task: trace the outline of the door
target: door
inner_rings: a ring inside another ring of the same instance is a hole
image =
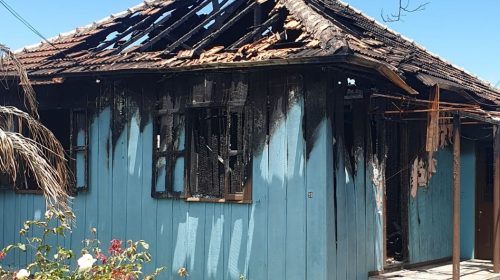
[[[480,143],[477,150],[476,169],[476,183],[476,226],[475,249],[475,257],[478,259],[492,260],[493,244],[493,231],[492,227],[493,219],[493,153],[492,142],[488,143]]]

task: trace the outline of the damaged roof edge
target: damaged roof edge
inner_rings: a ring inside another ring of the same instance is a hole
[[[73,72],[44,76],[30,75],[30,78],[39,78],[36,80],[45,80],[42,78],[46,78],[51,81],[54,77],[65,77],[88,76],[108,75],[122,73],[161,73],[184,72],[204,70],[214,70],[233,69],[237,68],[244,69],[253,67],[299,65],[324,64],[331,64],[342,63],[351,64],[375,70],[389,81],[409,94],[414,95],[419,93],[406,83],[402,77],[397,73],[397,69],[386,64],[358,54],[342,53],[344,54],[335,54],[330,56],[287,58],[270,60],[243,62],[219,62],[169,68],[158,68],[154,69],[148,68],[142,68],[126,69],[109,71]],[[15,77],[13,74],[11,78]]]

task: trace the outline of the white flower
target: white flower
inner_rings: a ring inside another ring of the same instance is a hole
[[[23,269],[19,270],[16,274],[16,279],[21,280],[29,279],[27,278],[30,276],[30,272],[29,271],[25,269]]]
[[[91,256],[93,255],[88,254],[84,254],[83,256],[79,258],[77,262],[79,267],[79,272],[84,272],[90,270],[90,269],[96,261],[96,259]]]

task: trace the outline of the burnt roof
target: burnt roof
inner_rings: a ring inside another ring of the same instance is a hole
[[[414,42],[390,30],[346,4],[333,0],[154,0],[145,2],[128,10],[54,38],[47,42],[23,49],[17,53],[31,76],[44,77],[61,76],[67,74],[124,71],[177,71],[210,67],[235,67],[245,65],[305,63],[303,61],[340,61],[373,68],[410,93],[417,93],[404,82],[411,78],[415,78],[428,86],[436,84],[472,94],[483,101],[500,104],[500,91],[484,81],[434,55]]]

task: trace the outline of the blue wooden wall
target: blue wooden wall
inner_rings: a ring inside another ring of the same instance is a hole
[[[452,253],[452,153],[451,146],[438,151],[434,156],[437,161],[437,170],[426,187],[419,187],[415,198],[410,196],[409,209],[409,241],[410,263],[418,263],[451,257]],[[461,149],[461,253],[463,258],[473,258],[474,236],[475,186],[475,155],[474,142],[464,140]]]
[[[306,79],[290,82],[285,79],[280,87],[283,93],[275,95],[276,102],[271,103],[270,121],[275,121],[272,133],[259,151],[253,155],[253,202],[249,204],[186,202],[182,200],[156,199],[151,198],[153,131],[151,119],[141,120],[141,98],[127,98],[123,112],[103,101],[90,122],[89,191],[78,194],[73,203],[77,218],[73,233],[67,237],[50,241],[79,251],[85,238],[91,238],[90,228],[97,228],[99,238],[106,247],[111,239],[143,239],[150,243],[154,261],[148,268],[164,266],[168,269],[159,279],[180,279],[176,272],[180,267],[186,267],[191,279],[238,279],[243,276],[247,279],[366,279],[368,272],[382,269],[382,211],[377,201],[381,196],[380,189],[373,184],[374,166],[361,150],[354,158],[358,167],[356,172],[345,167],[344,155],[335,156],[334,149],[344,150],[342,138],[334,124],[341,123],[342,114],[329,113],[324,102],[331,95],[343,95],[340,89],[328,87],[326,83],[318,86],[313,74]],[[0,236],[2,245],[19,242],[17,231],[26,219],[40,219],[45,209],[43,197],[34,195],[21,195],[6,191],[0,193]],[[306,142],[303,129],[310,129],[311,121],[304,114],[321,109],[321,121],[314,125],[313,137]],[[19,267],[30,261],[24,253],[6,257],[2,265]],[[116,140],[112,136],[116,118],[123,118],[125,122]],[[364,143],[365,131],[358,131],[358,136]],[[313,148],[306,152],[306,143]]]

